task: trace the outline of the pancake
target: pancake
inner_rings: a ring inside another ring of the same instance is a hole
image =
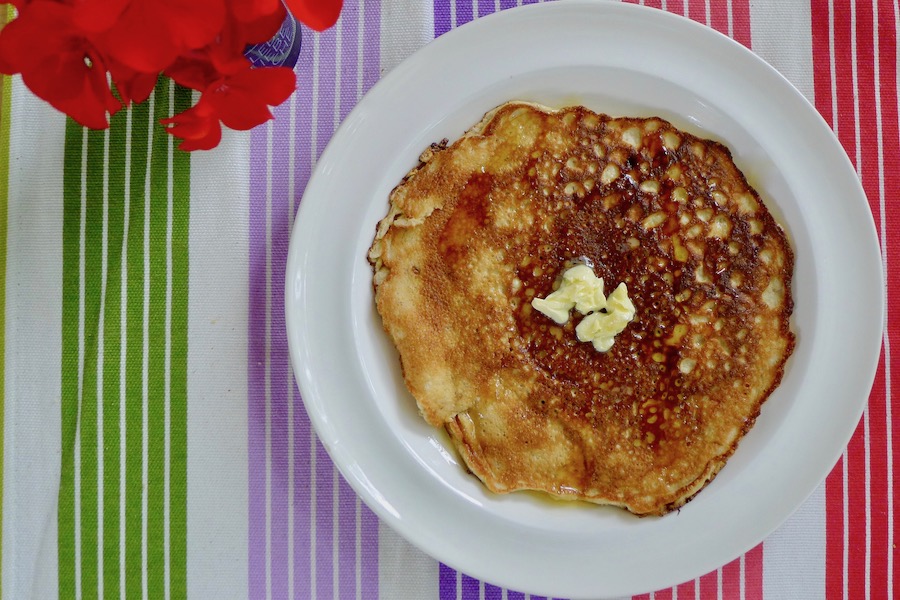
[[[615,118],[578,107],[553,110],[533,104],[510,102],[490,112],[458,141],[433,145],[422,154],[419,163],[390,194],[388,215],[379,223],[368,257],[374,270],[375,301],[385,329],[398,350],[405,382],[427,422],[446,430],[469,470],[492,491],[537,490],[562,498],[622,507],[638,515],[662,515],[683,505],[713,479],[758,417],[762,405],[779,383],[795,340],[790,328],[793,255],[786,236],[722,144],[696,137],[659,118]],[[558,290],[563,272],[575,264],[587,265],[611,290],[624,283],[635,314],[605,353],[578,339],[575,329],[584,316],[575,311],[562,326],[533,308],[532,301]]]

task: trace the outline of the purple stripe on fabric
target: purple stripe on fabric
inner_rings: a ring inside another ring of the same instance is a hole
[[[361,77],[358,61],[362,49],[359,44],[360,24],[359,6],[358,2],[345,3],[341,16],[341,23],[342,29],[341,38],[342,46],[341,59],[342,67],[340,71],[343,75],[339,91],[340,99],[340,108],[339,117],[342,122],[347,114],[358,102],[357,93]]]
[[[517,6],[517,4],[516,0],[501,0],[500,3],[501,10],[503,10]]]
[[[362,598],[378,598],[378,519],[368,508],[359,505],[352,489],[338,476],[323,446],[317,441],[291,374],[286,340],[283,299],[286,257],[291,233],[290,209],[296,211],[315,162],[331,138],[336,126],[356,104],[360,95],[378,80],[380,67],[380,3],[347,0],[339,25],[321,34],[303,28],[303,44],[297,66],[298,90],[292,100],[274,109],[276,120],[251,132],[250,193],[250,312],[248,361],[249,477],[249,599],[286,598],[291,574],[295,597],[355,597],[358,563]],[[266,322],[266,185],[271,185],[271,242],[270,319]],[[269,503],[266,507],[266,334],[270,336],[270,415]],[[289,498],[288,481],[293,458],[294,496]],[[288,418],[289,390],[293,387],[293,423]],[[265,539],[267,510],[271,516],[271,540]],[[267,157],[268,132],[272,135],[271,165]],[[291,502],[293,506],[293,532],[288,528]],[[293,543],[293,564],[288,564],[290,539]],[[295,156],[291,167],[289,152],[292,143]],[[265,571],[267,551],[271,565],[269,573]],[[295,126],[291,139],[291,110]],[[340,61],[336,59],[340,34]],[[287,446],[292,432],[294,447]],[[272,589],[265,589],[268,576]],[[338,590],[334,589],[336,567]],[[361,554],[357,557],[357,538]],[[271,168],[271,183],[266,175]]]
[[[381,2],[367,2],[363,0],[356,0],[364,2],[364,17],[362,25],[364,29],[363,62],[363,86],[365,91],[371,88],[380,78],[381,58],[381,41],[380,37],[381,23]]]
[[[339,575],[337,597],[342,598],[355,598],[356,580],[356,536],[357,532],[356,519],[356,494],[342,477],[339,480],[339,515],[338,528],[339,548],[338,571]]]
[[[316,138],[317,160],[333,135],[335,128],[335,118],[336,75],[337,65],[334,59],[336,51],[337,27],[333,27],[320,34],[312,34],[318,36],[319,50],[317,100],[317,125]]]
[[[456,10],[456,25],[459,26],[472,21],[474,17],[472,0],[455,0]]]
[[[362,545],[361,570],[362,599],[377,599],[379,595],[379,522],[377,517],[364,503],[361,507],[362,513],[361,517],[362,525]]]
[[[289,493],[288,488],[289,468],[288,427],[288,387],[290,383],[290,362],[287,346],[285,315],[283,306],[286,259],[290,235],[288,190],[289,182],[287,145],[289,138],[289,102],[274,108],[275,121],[271,122],[272,134],[271,189],[272,255],[270,284],[272,309],[269,335],[271,342],[270,356],[271,416],[271,524],[271,590],[273,598],[288,598],[288,542],[290,534],[288,527]]]
[[[511,591],[507,591],[507,599],[510,600],[525,600],[525,594],[520,592]]]
[[[310,449],[313,435],[311,425],[295,382],[294,387],[294,448],[294,566],[294,597],[299,600],[313,597],[311,582],[311,560],[310,549],[312,545],[311,508],[312,502]],[[296,68],[298,85],[293,104],[295,124],[294,151],[294,198],[288,200],[294,204],[295,215],[304,189],[310,175],[313,159],[311,152],[313,81],[313,52],[309,30],[304,30],[303,44]]]
[[[334,467],[321,443],[316,442],[316,496],[314,500],[316,504],[316,596],[323,598],[333,598],[333,555],[334,547],[333,542],[334,514],[333,496],[334,486]]]
[[[294,215],[299,207],[301,198],[311,174],[312,166],[316,157],[313,156],[312,132],[313,79],[314,61],[312,39],[314,33],[304,28],[303,46],[295,70],[297,78],[297,89],[294,100],[295,126],[295,136],[293,142],[295,150],[295,158]],[[298,406],[303,406],[298,397]],[[304,450],[304,455],[309,453]]]
[[[452,28],[451,18],[450,3],[456,0],[434,0],[434,36],[437,37],[446,33]]]
[[[538,3],[541,0],[523,0],[522,5]]]
[[[461,580],[461,584],[462,600],[479,600],[480,596],[480,584],[478,580],[462,573]]]
[[[266,574],[265,568],[266,546],[266,512],[265,381],[266,273],[265,269],[267,233],[265,217],[265,181],[263,177],[251,175],[249,206],[249,265],[248,384],[248,589],[250,598],[265,598]],[[251,173],[265,173],[265,152],[251,153]],[[251,132],[251,147],[265,148],[266,127],[258,127]]]
[[[358,19],[358,26],[362,31],[363,40],[362,49],[363,54],[362,93],[367,91],[380,79],[381,69],[381,2],[368,2],[364,0],[352,0],[344,5],[357,7],[357,13],[363,17]],[[360,561],[362,573],[360,575],[362,598],[377,600],[379,596],[379,584],[378,561],[379,552],[378,517],[363,505],[360,520],[362,545]],[[345,62],[348,72],[357,73],[359,69]],[[354,64],[358,65],[359,55],[351,55]]]
[[[489,584],[485,584],[485,589],[484,600],[502,600],[502,588]]]
[[[441,563],[439,567],[439,596],[441,600],[455,599],[457,596],[457,572],[453,569]]]
[[[494,12],[495,8],[495,4],[494,0],[478,0],[478,16],[480,17],[485,16]]]
[[[310,450],[313,435],[309,420],[303,406],[299,390],[294,382],[295,389],[294,414],[294,516],[294,599],[312,598],[311,575],[311,507],[312,503]]]

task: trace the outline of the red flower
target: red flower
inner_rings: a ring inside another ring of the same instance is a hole
[[[225,22],[225,0],[112,0],[111,4],[122,11],[109,27],[96,32],[98,45],[105,55],[134,70],[147,73],[160,71],[169,65],[180,55],[190,50],[202,47],[212,42],[220,32]],[[108,0],[86,0],[87,5],[105,5]],[[109,21],[108,15],[103,24]]]
[[[295,77],[293,71],[287,67],[250,68],[248,61],[247,68],[214,81],[206,88],[197,104],[190,109],[161,122],[165,125],[172,125],[168,129],[169,133],[184,140],[179,147],[184,150],[210,149],[219,143],[221,136],[221,124],[236,130],[248,130],[274,117],[268,107],[278,105],[288,98],[295,89]]]
[[[313,29],[319,31],[327,29],[336,23],[342,8],[343,0],[284,0],[287,7],[296,18]]]
[[[4,0],[16,7],[19,15],[0,31],[0,73],[22,73],[23,80],[34,93],[85,126],[98,129],[108,127],[108,116],[125,106],[148,99],[161,73],[177,83],[202,92],[199,102],[189,110],[162,121],[170,134],[183,139],[180,147],[186,150],[211,148],[219,143],[222,125],[235,129],[249,129],[273,117],[269,107],[283,102],[295,89],[295,76],[289,68],[254,68],[244,55],[247,46],[271,39],[283,22],[287,12],[281,0]],[[323,30],[337,22],[343,0],[285,0],[297,19],[316,30]]]
[[[5,26],[0,37],[0,72],[10,74],[21,73],[25,84],[36,94],[83,125],[97,129],[108,127],[107,113],[115,114],[122,106],[112,94],[107,81],[105,62],[101,54],[74,23],[72,6],[47,0],[37,0],[21,4],[18,17]]]

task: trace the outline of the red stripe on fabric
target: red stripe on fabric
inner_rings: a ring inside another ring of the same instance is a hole
[[[870,580],[869,589],[871,598],[888,598],[887,574],[888,570],[888,521],[887,514],[888,506],[887,467],[886,396],[885,360],[882,354],[869,403],[870,475],[870,543]]]
[[[843,513],[843,503],[839,516],[848,523],[848,528],[845,532],[840,562],[831,566],[832,569],[844,569],[843,556],[847,555],[847,572],[844,584],[851,598],[862,597],[865,591],[865,525],[864,434],[860,425],[849,443],[846,455],[847,469],[847,515]],[[853,52],[855,51],[851,20],[852,0],[841,0],[834,3],[834,12],[832,16],[834,45],[833,55],[837,101],[837,114],[833,115],[835,127],[840,141],[854,165],[859,167],[857,158],[856,123],[854,109]]]
[[[843,597],[843,562],[844,540],[843,515],[843,457],[826,479],[825,498],[825,534],[826,539],[825,558],[825,590],[827,599],[832,600]],[[837,117],[833,109],[834,98],[831,61],[834,50],[831,43],[830,21],[832,17],[827,3],[811,0],[811,28],[815,107],[830,126],[835,127]]]
[[[763,557],[764,549],[763,544],[759,544],[754,548],[747,552],[744,558],[744,562],[745,600],[763,600],[764,596],[763,573]]]
[[[670,589],[661,590],[654,593],[654,600],[672,600],[673,596],[672,588],[668,588]]]
[[[848,531],[845,537],[848,545],[848,562],[847,587],[849,598],[864,598],[865,592],[865,564],[866,542],[865,528],[866,522],[866,506],[864,472],[864,439],[862,423],[860,424],[849,444],[847,450],[848,472]]]
[[[882,530],[886,539],[886,479],[877,472],[878,457],[885,452],[886,436],[884,416],[886,395],[884,365],[881,361],[869,402],[867,414],[868,430],[864,427],[858,428],[848,452],[849,524],[849,539],[848,592],[852,598],[864,594],[868,591],[876,596],[874,582],[882,579],[886,569],[886,556],[883,549],[875,546],[873,538]],[[880,189],[878,155],[878,132],[874,64],[874,20],[873,3],[860,1],[855,6],[856,89],[845,81],[839,82],[839,101],[855,94],[859,109],[857,128],[860,141],[852,140],[853,150],[847,142],[851,141],[850,130],[840,136],[842,141],[857,161],[856,165],[873,214],[880,213]],[[880,229],[880,223],[876,219],[876,227]]]
[[[687,16],[693,20],[705,24],[707,23],[706,16],[706,0],[684,0],[687,11]]]
[[[635,596],[632,597],[632,600],[650,600],[650,595],[649,593],[647,594],[643,594]]]
[[[825,525],[826,541],[825,555],[826,563],[825,590],[827,600],[835,600],[843,597],[843,569],[842,565],[844,541],[843,516],[843,457],[838,463],[826,480],[826,521]]]
[[[884,68],[880,53],[885,52],[896,58],[896,33],[893,18],[893,8],[883,15],[879,4],[877,18],[875,13],[876,1],[859,3],[857,11],[857,46],[861,136],[864,141],[861,145],[862,155],[862,181],[872,209],[880,236],[888,235],[881,228],[880,218],[881,194],[883,184],[879,167],[879,142],[884,157],[897,156],[884,153],[885,140],[892,140],[896,149],[897,131],[897,120],[887,121],[884,117],[885,108],[897,103],[896,86],[887,87],[885,79],[894,71],[895,67]],[[887,454],[890,450],[887,443],[887,381],[884,357],[882,356],[869,401],[868,415],[869,423],[869,447],[870,535],[868,541],[870,572],[869,592],[873,598],[888,597],[888,554],[894,550],[888,547],[888,504],[890,491],[887,479]],[[875,34],[878,26],[878,72],[876,77]],[[897,167],[894,163],[884,174],[892,179]],[[882,116],[879,124],[875,101],[880,101]]]
[[[701,600],[718,600],[718,571],[713,571],[701,577],[699,582],[700,588],[700,596]]]
[[[734,0],[732,4],[732,17],[733,37],[735,40],[749,48],[752,42],[751,31],[750,2],[747,0]]]
[[[878,128],[876,110],[874,63],[874,16],[872,1],[859,1],[857,7],[856,20],[857,71],[857,92],[859,100],[859,116],[861,165],[856,165],[861,172],[861,178],[873,214],[879,215],[879,175],[877,145]],[[880,222],[876,218],[876,228],[880,230]]]
[[[696,596],[696,591],[694,579],[690,581],[677,586],[677,596],[680,600],[684,600],[688,599],[693,600]]]
[[[829,34],[829,13],[826,5],[822,8],[816,0],[811,0],[811,22],[814,88],[815,104],[818,111],[830,126],[834,127],[834,116],[832,112],[832,86],[830,62],[831,54],[831,48]]]
[[[855,119],[854,111],[854,95],[852,75],[853,71],[850,18],[850,11],[848,5],[848,0],[836,0],[835,5],[835,13],[833,17],[834,32],[833,37],[834,43],[833,54],[837,100],[837,113],[834,117],[834,126],[837,130],[840,141],[852,162],[856,165]]]
[[[872,4],[871,0],[855,2],[856,89],[850,88],[850,93],[855,95],[859,107],[856,125],[859,135],[857,150],[859,159],[856,165],[871,208],[876,215],[879,211],[877,139],[877,125],[875,116]],[[848,583],[848,590],[852,597],[864,597],[867,589],[871,566],[871,505],[875,492],[869,469],[869,458],[874,449],[870,432],[861,423],[851,443],[854,450],[849,453],[850,507],[850,547]],[[873,419],[872,406],[884,398],[884,374],[880,369],[868,401],[870,406],[866,414],[870,429]]]
[[[674,13],[681,15],[685,15],[685,9],[683,0],[668,0],[666,4],[666,11]]]
[[[645,0],[644,5],[650,7],[658,9],[662,9],[662,0]]]
[[[741,572],[740,557],[722,567],[722,597],[727,599],[736,598],[740,598]]]
[[[710,21],[709,25],[714,29],[726,35],[730,35],[728,20],[728,7],[726,2],[713,2],[710,7]]]

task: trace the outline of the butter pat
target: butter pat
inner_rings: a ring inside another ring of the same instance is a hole
[[[601,352],[606,352],[612,347],[615,336],[622,332],[635,316],[635,308],[627,294],[627,288],[623,282],[612,293],[607,300],[607,313],[595,312],[588,315],[576,326],[576,335],[579,341],[592,343],[595,349]]]
[[[560,287],[543,299],[535,298],[532,302],[533,308],[561,325],[567,323],[573,307],[585,317],[576,328],[576,335],[581,342],[591,342],[597,351],[606,352],[611,348],[616,335],[620,333],[635,316],[635,308],[627,294],[627,288],[624,283],[620,284],[608,298],[604,295],[604,280],[596,276],[591,268],[585,265],[577,265],[568,269],[563,275]]]
[[[548,295],[545,299],[535,298],[532,302],[532,307],[561,325],[568,321],[570,312],[573,307],[583,314],[601,310],[606,307],[607,300],[604,294],[604,284],[602,278],[597,278],[590,267],[583,265],[577,265],[568,269],[563,275],[562,281],[558,290]]]

